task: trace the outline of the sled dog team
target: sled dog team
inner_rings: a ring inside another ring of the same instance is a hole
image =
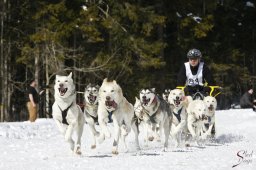
[[[201,100],[194,100],[189,96],[185,96],[183,91],[179,89],[170,90],[166,90],[161,97],[157,95],[154,88],[146,88],[141,90],[139,94],[139,98],[136,97],[136,101],[134,105],[128,102],[124,96],[121,88],[115,80],[111,81],[104,79],[101,86],[88,84],[84,92],[84,113],[76,103],[76,94],[75,85],[72,78],[72,72],[67,76],[56,75],[54,90],[55,101],[52,107],[53,111],[53,118],[60,131],[64,136],[65,141],[69,143],[71,150],[77,154],[81,154],[81,139],[85,123],[87,123],[93,135],[91,147],[92,149],[96,148],[96,143],[101,143],[107,138],[113,137],[112,154],[118,154],[119,139],[123,141],[125,149],[128,151],[126,140],[127,135],[133,130],[134,134],[136,150],[140,150],[139,137],[139,129],[144,132],[145,145],[148,145],[148,142],[154,140],[161,141],[161,135],[164,134],[164,142],[163,151],[167,150],[169,137],[173,139],[175,143],[175,147],[179,147],[182,140],[185,140],[185,145],[189,147],[189,142],[194,142],[198,143],[210,137],[213,137],[213,132],[215,128],[215,113],[217,102],[214,97],[208,96]],[[109,121],[113,122],[113,131],[112,133],[107,125]],[[76,140],[73,139],[72,132],[76,132]],[[95,126],[98,122],[100,131],[97,131]]]

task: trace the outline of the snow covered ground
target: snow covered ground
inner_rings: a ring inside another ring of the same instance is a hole
[[[129,149],[129,153],[124,153],[123,143],[120,143],[119,155],[112,155],[111,151],[113,139],[108,139],[94,150],[90,150],[91,140],[91,134],[87,125],[85,125],[82,146],[83,153],[81,156],[75,155],[69,150],[69,146],[61,135],[52,119],[38,119],[35,123],[25,122],[0,123],[0,170],[50,170],[54,169],[69,170],[76,169],[74,170],[95,169],[110,170],[128,169],[139,170],[143,169],[150,170],[166,170],[164,169],[181,170],[193,169],[202,170],[222,170],[237,169],[249,170],[256,169],[256,113],[251,110],[243,110],[237,109],[231,110],[216,111],[216,123],[217,139],[213,142],[207,142],[205,146],[199,147],[194,145],[188,148],[174,148],[171,140],[168,152],[162,152],[163,143],[154,141],[150,143],[148,147],[144,146],[143,135],[140,135],[140,142],[142,150],[138,152],[135,151],[134,141],[134,134],[130,133],[127,140]],[[112,128],[111,123],[108,127]]]

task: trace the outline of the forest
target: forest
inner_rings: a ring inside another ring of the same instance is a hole
[[[222,87],[222,93],[218,97],[219,109],[229,109],[232,104],[239,102],[239,98],[246,90],[250,86],[256,87],[256,0],[200,0],[194,1],[186,0],[78,0],[0,0],[0,121],[17,121],[25,119],[27,113],[25,96],[29,81],[34,78],[37,82],[38,90],[45,89],[44,94],[40,98],[39,117],[51,117],[51,106],[54,100],[53,88],[55,75],[66,75],[72,72],[78,94],[77,103],[83,104],[83,91],[87,84],[91,83],[101,85],[103,78],[115,79],[122,87],[125,97],[133,104],[138,93],[142,87],[155,87],[159,95],[166,89],[172,89],[176,87],[177,74],[183,63],[187,61],[186,55],[189,49],[196,48],[202,52],[204,61],[210,67],[217,85]]]

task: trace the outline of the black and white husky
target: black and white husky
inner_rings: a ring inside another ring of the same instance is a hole
[[[142,89],[140,92],[140,101],[142,110],[141,111],[142,116],[143,120],[146,124],[147,136],[148,139],[152,141],[155,137],[161,139],[161,134],[163,128],[165,136],[164,148],[164,152],[167,149],[168,145],[168,141],[170,133],[171,128],[172,116],[172,112],[170,107],[167,102],[158,96],[155,92],[155,88],[152,88],[148,89]],[[159,132],[158,134],[156,130],[157,126],[159,126]]]
[[[96,148],[96,138],[99,134],[99,132],[97,132],[95,128],[96,122],[98,122],[98,116],[97,112],[98,108],[98,100],[99,86],[97,85],[88,84],[86,88],[85,87],[84,96],[84,110],[85,120],[89,126],[93,136],[93,141],[91,146],[91,150],[92,149]]]
[[[78,154],[81,154],[81,139],[83,131],[84,121],[84,116],[81,109],[76,103],[76,95],[75,86],[73,82],[72,76],[72,72],[67,76],[62,76],[56,75],[55,83],[54,88],[54,93],[55,101],[52,107],[53,111],[53,118],[55,121],[61,133],[64,135],[65,139],[70,145],[71,150]],[[72,138],[72,135],[75,130],[77,133],[77,139],[75,142]]]

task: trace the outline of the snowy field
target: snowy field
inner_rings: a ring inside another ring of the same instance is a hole
[[[111,152],[113,139],[108,139],[105,141],[94,150],[90,149],[91,141],[91,134],[87,125],[85,125],[82,144],[82,150],[83,154],[81,156],[75,155],[69,150],[69,146],[61,135],[52,119],[38,119],[35,123],[25,122],[0,123],[0,170],[55,170],[59,169],[64,170],[87,170],[91,169],[110,170],[139,170],[143,169],[148,170],[188,170],[192,169],[201,170],[223,170],[236,169],[251,170],[256,169],[256,113],[251,110],[242,110],[238,109],[232,110],[217,111],[216,116],[216,122],[217,140],[208,142],[203,146],[199,147],[194,145],[188,148],[175,148],[171,139],[168,152],[162,152],[163,143],[155,141],[149,143],[148,147],[144,146],[143,135],[140,135],[140,142],[142,150],[138,152],[135,151],[134,141],[134,134],[130,133],[127,140],[129,149],[129,153],[124,153],[123,145],[120,141],[119,155],[112,155]],[[112,128],[111,123],[108,127]]]

